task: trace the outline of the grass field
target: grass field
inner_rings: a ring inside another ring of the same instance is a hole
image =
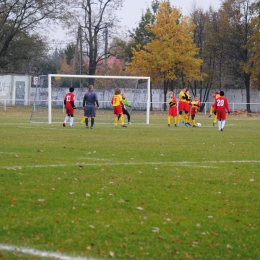
[[[226,126],[222,133],[212,126],[212,118],[202,115],[197,115],[197,122],[203,123],[201,128],[181,127],[167,127],[167,115],[152,115],[149,126],[133,124],[126,128],[115,127],[111,124],[96,124],[94,130],[87,129],[82,125],[76,123],[74,128],[64,128],[59,124],[29,124],[30,111],[1,112],[0,179],[0,259],[13,259],[18,260],[36,259],[218,259],[260,259],[260,195],[259,191],[260,177],[260,136],[259,132],[260,122],[259,117],[252,118],[228,116]],[[5,250],[2,246],[11,246],[37,250],[46,254],[33,255],[19,250]],[[54,252],[60,255],[56,257],[49,252]]]

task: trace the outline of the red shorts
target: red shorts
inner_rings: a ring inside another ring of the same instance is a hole
[[[175,106],[171,107],[169,107],[168,115],[171,116],[176,117],[177,115],[177,107]]]
[[[191,112],[191,107],[190,103],[186,102],[185,109],[183,109],[189,113]]]
[[[119,115],[119,114],[123,114],[122,107],[120,106],[114,106],[114,114]]]
[[[226,120],[226,110],[218,109],[217,112],[217,119],[220,120]]]
[[[186,102],[179,101],[179,108],[178,106],[179,111],[189,111],[187,110],[186,109],[186,104],[189,104]]]
[[[74,109],[72,108],[66,108],[66,111],[67,115],[74,115]]]
[[[192,108],[191,113],[191,115],[195,116],[196,112],[197,114],[198,108],[194,108],[196,107]]]

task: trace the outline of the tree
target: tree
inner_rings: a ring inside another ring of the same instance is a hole
[[[31,0],[24,1],[20,0],[8,0],[4,1],[0,1],[0,66],[2,70],[6,70],[15,69],[21,65],[25,59],[28,64],[29,59],[33,59],[38,54],[36,46],[41,46],[40,42],[41,38],[37,32],[39,28],[43,27],[45,22],[62,18],[66,12],[69,1],[53,0],[54,1],[44,0],[41,1]],[[21,56],[16,50],[17,46],[19,46],[18,50],[21,52],[21,48],[23,48],[23,52]]]
[[[0,65],[2,72],[7,71],[24,73],[25,72],[30,73],[34,70],[33,66],[34,66],[36,60],[41,57],[46,49],[46,45],[35,35],[29,35],[23,32],[24,33],[17,33],[13,40],[9,43],[8,50],[0,59]]]
[[[222,54],[225,60],[224,66],[226,70],[226,74],[232,76],[236,80],[237,78],[241,80],[244,84],[246,92],[247,111],[250,111],[250,88],[251,72],[249,68],[252,66],[250,58],[251,51],[249,47],[248,43],[253,33],[252,20],[255,16],[257,10],[250,8],[251,5],[250,0],[228,0],[223,2],[220,11],[221,18],[220,27],[220,32],[218,36],[221,43],[221,46],[220,46]]]
[[[253,33],[247,44],[248,48],[250,48],[251,52],[251,55],[250,60],[251,64],[244,64],[244,69],[247,73],[251,73],[251,80],[253,87],[253,88],[260,89],[260,47],[259,49],[260,43],[260,21],[259,17],[255,17],[252,21]]]
[[[203,59],[203,63],[200,69],[202,73],[206,73],[208,77],[204,77],[204,81],[197,81],[189,82],[189,88],[191,89],[193,96],[197,95],[198,90],[200,93],[200,101],[204,102],[208,101],[209,92],[213,87],[217,88],[221,87],[222,83],[221,81],[223,56],[220,51],[218,47],[220,44],[217,37],[219,30],[219,13],[214,11],[211,7],[205,12],[201,9],[194,9],[192,14],[192,18],[194,23],[196,27],[194,31],[194,41],[196,45],[199,49],[199,56]],[[203,110],[204,104],[201,107]]]
[[[256,89],[260,89],[260,36],[260,4],[257,0],[256,2],[252,3],[250,7],[251,13],[252,11],[255,15],[252,19],[251,23],[252,33],[251,37],[248,40],[247,45],[246,43],[246,48],[248,48],[250,52],[250,63],[244,63],[243,66],[245,72],[249,74],[250,72],[251,76],[250,78],[252,85],[251,83],[252,88]]]
[[[83,0],[79,1],[78,0],[79,6],[77,10],[77,18],[76,16],[77,23],[82,33],[83,40],[86,45],[88,60],[89,60],[88,71],[88,75],[95,75],[97,66],[101,60],[108,58],[109,52],[107,47],[108,42],[109,32],[111,34],[113,29],[115,32],[115,26],[118,21],[115,14],[115,10],[122,6],[123,0],[107,0],[103,1],[97,0]],[[89,84],[94,85],[94,79],[89,79]],[[102,50],[101,45],[103,48]]]
[[[182,15],[179,9],[170,6],[168,1],[162,1],[156,16],[156,21],[150,28],[152,34],[154,35],[152,41],[143,46],[139,45],[137,49],[133,49],[133,58],[127,69],[128,72],[140,75],[149,75],[152,82],[164,82],[164,100],[166,103],[166,96],[170,81],[179,80],[184,85],[193,80],[202,80],[202,75],[200,71],[200,68],[202,61],[198,56],[199,49],[194,45],[193,31],[195,27],[190,18]]]

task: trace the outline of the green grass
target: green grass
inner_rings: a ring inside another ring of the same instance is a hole
[[[31,124],[27,122],[30,115],[29,110],[15,113],[1,112],[0,179],[0,244],[12,245],[51,252],[58,252],[71,256],[91,257],[98,259],[260,259],[260,197],[259,190],[260,158],[259,154],[260,140],[259,132],[260,122],[259,117],[249,118],[228,116],[226,127],[222,133],[212,126],[212,119],[202,115],[197,116],[197,121],[202,123],[202,128],[173,127],[167,128],[167,114],[152,115],[150,125],[132,125],[126,128],[116,128],[111,124],[96,124],[94,130],[85,129],[83,125],[75,124],[74,128],[64,128],[59,124]],[[36,256],[0,250],[0,259],[43,259]]]

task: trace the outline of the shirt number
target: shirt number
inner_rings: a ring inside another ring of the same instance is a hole
[[[224,106],[224,100],[217,100],[217,106],[222,107]]]

